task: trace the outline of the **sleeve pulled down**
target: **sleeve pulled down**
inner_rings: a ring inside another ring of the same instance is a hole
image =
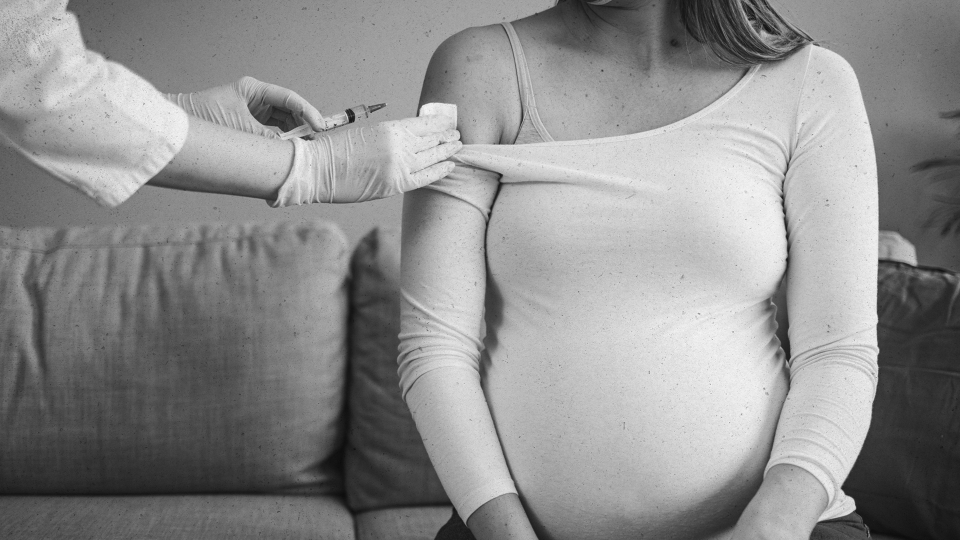
[[[466,520],[484,503],[503,494],[516,493],[482,389],[479,370],[484,329],[483,318],[486,283],[485,242],[486,225],[499,183],[499,174],[459,162],[453,173],[405,200],[403,234],[401,292],[401,330],[398,362],[402,393],[415,421],[431,460],[446,491],[461,517]]]

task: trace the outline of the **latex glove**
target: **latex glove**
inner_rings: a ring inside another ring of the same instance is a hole
[[[326,128],[325,121],[319,111],[299,95],[291,90],[275,85],[262,82],[252,77],[246,76],[235,82],[198,92],[164,95],[168,100],[173,102],[193,116],[227,127],[270,138],[278,138],[280,134],[307,122],[315,132]]]
[[[293,165],[275,200],[268,203],[274,207],[313,203],[352,203],[384,198],[422,187],[448,175],[454,168],[454,163],[444,161],[460,150],[459,133],[456,129],[456,121],[448,116],[428,115],[403,120],[383,122],[370,127],[343,128],[320,134],[312,141],[292,139],[295,146]]]

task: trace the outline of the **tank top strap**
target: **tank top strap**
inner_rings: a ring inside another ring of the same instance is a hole
[[[546,132],[539,117],[528,66],[518,34],[510,22],[502,22],[501,25],[504,29],[508,37],[514,57],[520,93],[522,119],[520,129],[515,144],[520,144],[552,140]]]
[[[527,62],[518,35],[510,22],[500,23],[504,28],[508,36],[514,57],[521,97],[521,104],[524,112],[535,110],[536,106]]]

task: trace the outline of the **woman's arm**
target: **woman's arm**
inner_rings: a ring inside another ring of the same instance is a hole
[[[485,239],[487,219],[498,188],[498,174],[459,165],[445,180],[405,195],[403,214],[401,339],[399,363],[402,389],[432,461],[449,496],[477,539],[535,538],[510,476],[480,383],[479,366],[483,312],[486,283]],[[504,97],[518,94],[505,35],[499,26],[466,30],[446,41],[436,52],[428,68],[420,103],[443,102],[459,106],[459,127],[464,143],[500,143],[511,112]],[[519,119],[519,97],[514,111]]]
[[[856,77],[848,64],[834,53],[813,46],[797,112],[796,139],[783,189],[788,239],[787,301],[790,318],[790,388],[780,417],[772,453],[761,488],[739,521],[733,539],[758,538],[807,539],[818,520],[853,510],[837,506],[837,496],[860,451],[869,426],[877,380],[876,301],[878,213],[876,166],[871,133]]]

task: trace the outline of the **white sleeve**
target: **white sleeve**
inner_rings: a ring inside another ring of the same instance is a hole
[[[832,506],[859,453],[870,423],[877,378],[876,298],[877,294],[878,205],[876,163],[870,128],[855,73],[841,57],[819,47],[812,47],[798,107],[796,138],[783,188],[788,240],[787,299],[791,350],[789,391],[780,418],[768,468],[778,464],[792,464],[810,472],[822,483]]]
[[[119,205],[170,162],[183,145],[188,131],[188,119],[185,112],[165,99],[151,84],[119,64],[106,61],[101,55],[85,50],[76,16],[66,11],[67,0],[17,0],[0,2],[0,138],[42,168],[106,206]]]
[[[499,175],[466,165],[460,160],[470,152],[467,146],[454,160],[459,162],[453,173],[444,179],[405,197],[401,271],[401,323],[399,365],[402,393],[415,421],[431,460],[446,491],[464,521],[484,503],[503,494],[516,492],[481,386],[479,370],[486,282],[485,238],[487,221],[499,184]]]

